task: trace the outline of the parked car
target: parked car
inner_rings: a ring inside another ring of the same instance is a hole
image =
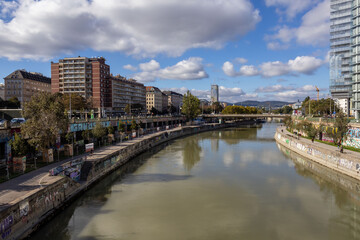
[[[5,125],[5,121],[7,120],[1,119],[0,120],[0,127],[4,127]]]
[[[14,118],[10,121],[11,125],[17,125],[25,122],[25,119],[23,118]]]

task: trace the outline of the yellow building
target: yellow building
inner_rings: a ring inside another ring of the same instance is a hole
[[[51,93],[51,79],[42,75],[41,73],[28,72],[24,70],[17,70],[4,78],[5,84],[5,100],[9,100],[10,98],[15,97],[21,102],[21,106],[23,107],[23,104],[30,101],[31,97],[41,92],[47,92]]]

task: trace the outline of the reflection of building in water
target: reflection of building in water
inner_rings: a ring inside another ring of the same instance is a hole
[[[348,226],[352,236],[360,236],[360,183],[356,180],[319,164],[303,157],[300,155],[278,144],[277,143],[278,149],[293,161],[296,172],[301,176],[312,179],[319,187],[319,188],[324,194],[324,199],[328,202],[336,204],[340,210],[340,212],[331,212],[330,224],[337,225],[342,222],[344,226]],[[330,209],[330,211],[334,211],[336,210]]]
[[[183,157],[183,164],[185,169],[189,171],[194,167],[196,163],[200,161],[202,148],[201,147],[198,143],[199,139],[197,138],[186,138],[185,140],[184,138]]]
[[[218,152],[219,146],[219,138],[213,138],[209,141],[211,141],[211,149],[213,153]],[[221,132],[215,132],[213,133],[217,133],[218,137],[219,136]]]

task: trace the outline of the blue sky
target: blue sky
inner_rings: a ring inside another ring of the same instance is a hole
[[[328,61],[329,41],[329,0],[163,0],[42,0],[38,1],[30,0],[6,1],[0,0],[0,76],[1,80],[16,69],[24,69],[50,76],[50,61],[57,62],[59,58],[78,56],[102,56],[106,58],[112,73],[134,78],[148,86],[156,86],[164,90],[173,90],[183,93],[190,89],[194,95],[203,98],[209,98],[211,84],[218,84],[220,88],[220,100],[231,102],[250,100],[276,100],[291,101],[302,100],[307,96],[316,97],[315,85],[320,88],[321,97],[328,97],[329,77]]]

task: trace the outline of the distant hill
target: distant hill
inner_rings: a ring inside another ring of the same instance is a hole
[[[292,102],[276,101],[262,101],[264,102],[257,101],[253,101],[247,100],[249,101],[238,102],[233,104],[240,106],[247,106],[258,107],[262,107],[269,108],[269,106],[272,108],[280,108],[284,106],[285,105],[292,104]]]

